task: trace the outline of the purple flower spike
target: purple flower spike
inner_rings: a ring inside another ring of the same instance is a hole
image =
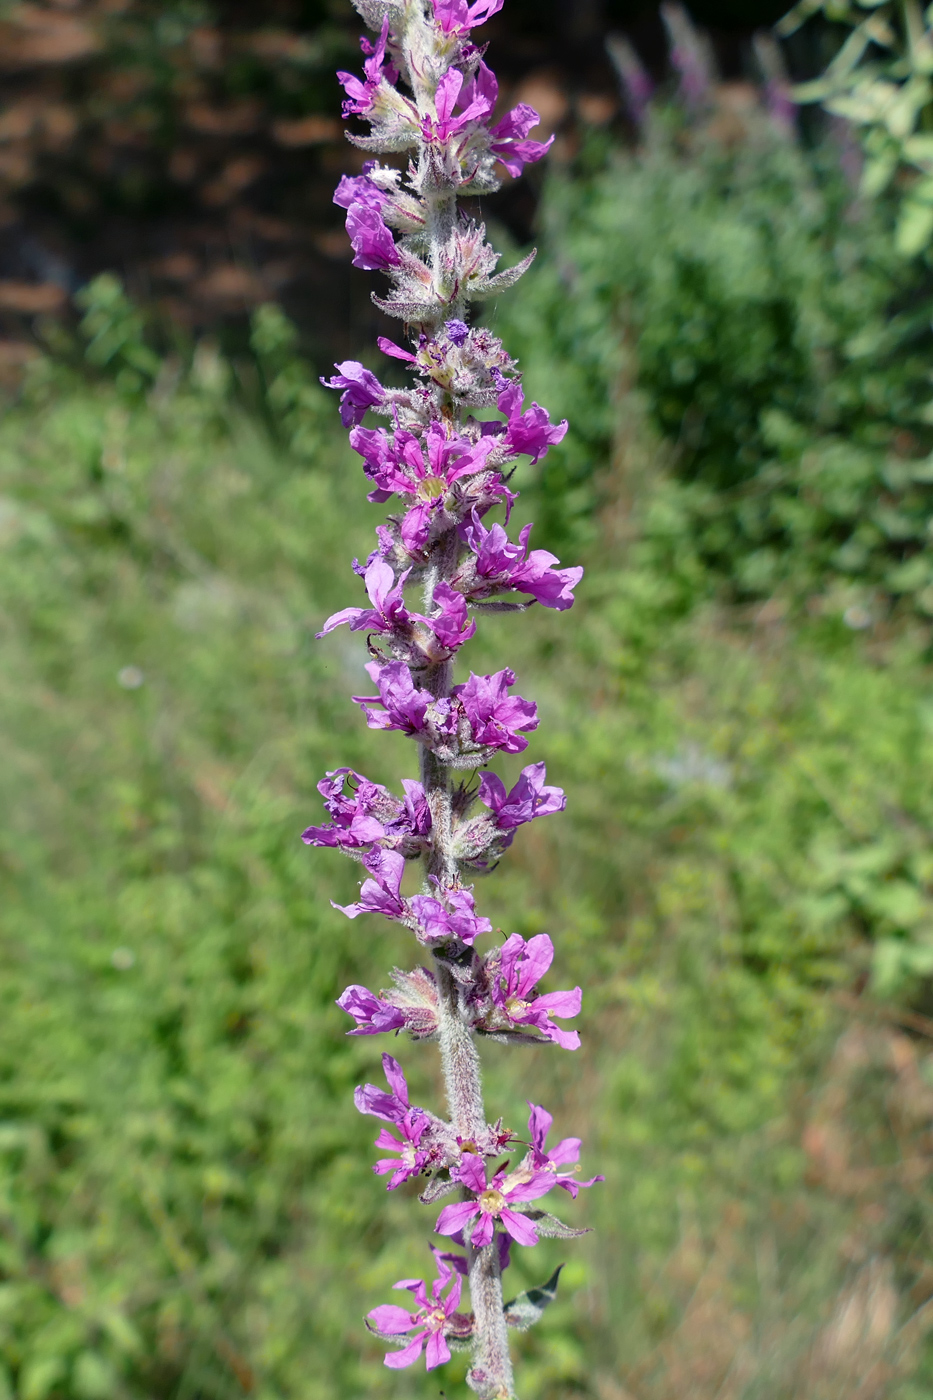
[[[354,146],[376,157],[339,181],[334,202],[345,210],[354,266],[386,274],[376,306],[404,326],[404,339],[379,337],[379,348],[402,366],[388,387],[356,359],[340,362],[326,385],[340,393],[340,416],[362,461],[370,503],[396,502],[376,530],[377,548],[352,569],[364,582],[367,606],[345,606],[325,621],[321,637],[344,625],[367,636],[372,696],[353,696],[371,729],[396,731],[414,740],[420,751],[421,781],[405,780],[401,797],[344,767],[318,784],[330,820],[304,830],[306,844],[337,848],[364,866],[358,899],[341,910],[350,918],[373,911],[405,927],[427,952],[428,967],[392,971],[388,990],[349,985],[338,999],[357,1036],[406,1032],[413,1040],[437,1042],[448,1092],[449,1122],[411,1104],[404,1072],[392,1055],[382,1057],[388,1086],[359,1085],[354,1096],[358,1110],[380,1119],[375,1170],[392,1190],[421,1176],[424,1204],[449,1200],[435,1227],[462,1251],[456,1255],[434,1250],[437,1279],[402,1279],[396,1286],[415,1295],[409,1308],[384,1305],[368,1314],[368,1327],[399,1346],[384,1362],[395,1370],[424,1357],[429,1371],[447,1360],[455,1343],[473,1351],[467,1384],[484,1397],[514,1395],[507,1317],[496,1283],[514,1243],[533,1247],[540,1231],[564,1232],[531,1204],[556,1187],[576,1197],[579,1140],[568,1137],[547,1151],[550,1115],[533,1104],[524,1158],[511,1170],[500,1162],[520,1139],[484,1108],[477,1046],[482,1039],[579,1047],[579,1035],[558,1024],[580,1012],[581,989],[535,994],[554,957],[550,937],[514,935],[488,953],[475,946],[492,924],[477,913],[467,872],[489,872],[523,823],[564,809],[562,789],[547,785],[544,763],[529,763],[510,789],[491,771],[471,780],[498,753],[521,754],[538,724],[537,706],[515,693],[511,668],[455,681],[454,663],[487,611],[522,613],[534,604],[560,611],[570,608],[583,571],[530,544],[530,524],[512,541],[506,531],[517,494],[509,484],[519,457],[537,464],[568,430],[536,403],[525,405],[518,363],[489,328],[471,323],[473,303],[495,298],[522,275],[532,258],[504,271],[482,225],[456,204],[461,193],[480,199],[546,153],[554,139],[532,139],[540,117],[526,102],[502,112],[497,81],[470,32],[502,9],[501,0],[352,0],[376,37],[363,41],[363,77],[342,73],[345,115],[365,120],[347,133]],[[425,884],[411,898],[401,894],[405,860],[421,859]],[[463,1276],[471,1278],[471,1313],[457,1313]],[[364,427],[367,412],[381,415],[383,427]],[[496,506],[504,523],[482,524]]]
[[[529,1120],[529,1132],[531,1139],[531,1150],[525,1162],[537,1171],[549,1171],[555,1175],[555,1185],[562,1187],[575,1199],[579,1190],[605,1180],[600,1174],[585,1182],[575,1180],[572,1173],[561,1169],[571,1165],[576,1171],[581,1143],[580,1138],[569,1138],[562,1140],[549,1154],[546,1149],[546,1139],[553,1122],[552,1116],[543,1108],[529,1102],[531,1113]]]
[[[407,908],[399,892],[405,863],[404,857],[396,852],[377,848],[363,858],[363,864],[372,877],[362,883],[359,902],[343,907],[331,901],[333,906],[352,919],[365,912],[381,913],[392,920],[404,917]]]
[[[481,1158],[471,1153],[463,1153],[457,1179],[475,1196],[475,1200],[449,1205],[442,1210],[435,1227],[437,1233],[448,1235],[463,1231],[466,1239],[469,1221],[477,1220],[469,1235],[471,1245],[476,1249],[488,1245],[493,1239],[495,1222],[499,1221],[506,1232],[520,1245],[533,1246],[539,1241],[533,1222],[512,1208],[516,1204],[530,1202],[548,1193],[555,1184],[553,1174],[521,1168],[511,1174],[500,1170],[487,1185],[485,1168]]]
[[[432,1283],[430,1297],[424,1280],[401,1280],[393,1287],[411,1291],[420,1307],[415,1314],[395,1305],[381,1305],[367,1314],[371,1329],[386,1338],[415,1333],[410,1343],[400,1351],[387,1353],[384,1364],[395,1370],[414,1364],[425,1350],[426,1369],[430,1371],[449,1360],[451,1353],[444,1334],[459,1305],[462,1288],[462,1281],[437,1250],[433,1250],[438,1270],[438,1278]],[[443,1289],[453,1281],[446,1299],[442,1297]]]
[[[536,729],[538,722],[536,706],[519,696],[510,697],[506,691],[515,681],[515,675],[509,668],[492,675],[478,676],[473,673],[465,684],[453,688],[453,694],[459,698],[471,726],[473,741],[477,744],[511,753],[522,752],[528,744],[522,733]]]
[[[378,554],[374,554],[364,573],[364,580],[372,605],[372,609],[346,608],[328,618],[320,632],[314,635],[320,639],[341,625],[349,624],[351,631],[374,630],[389,634],[407,630],[411,619],[404,606],[403,589],[408,576],[408,570],[401,576],[396,584],[394,570]]]
[[[375,376],[359,362],[346,361],[335,365],[337,375],[328,380],[322,377],[320,382],[327,388],[343,390],[340,402],[340,417],[344,427],[353,427],[361,423],[367,409],[385,402],[386,392]]]
[[[512,1025],[535,1027],[544,1037],[569,1050],[579,1049],[580,1039],[577,1032],[561,1030],[552,1020],[553,1015],[565,1020],[579,1014],[582,1002],[581,988],[551,993],[529,1000],[534,987],[550,968],[554,953],[552,941],[546,934],[535,935],[527,942],[516,932],[509,937],[499,953],[498,970],[493,978],[491,994],[494,1003]]]
[[[400,1030],[405,1026],[405,1017],[401,1010],[380,999],[363,986],[354,984],[348,987],[337,1000],[337,1005],[358,1022],[356,1029],[349,1031],[349,1035],[367,1035]]]
[[[479,800],[491,810],[498,828],[503,831],[511,831],[539,816],[552,814],[565,810],[566,798],[562,788],[545,786],[546,768],[544,762],[524,767],[517,782],[508,793],[500,778],[495,773],[483,772],[480,777]]]

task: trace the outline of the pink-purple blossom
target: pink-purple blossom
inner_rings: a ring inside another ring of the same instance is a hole
[[[560,561],[547,550],[527,550],[532,528],[530,524],[522,528],[517,543],[510,541],[504,528],[497,523],[487,530],[474,511],[471,523],[461,526],[461,535],[474,553],[473,574],[465,573],[462,585],[471,598],[480,599],[508,589],[528,594],[543,606],[563,612],[574,604],[573,590],[584,574],[581,566],[561,570],[554,567]]]
[[[371,877],[362,883],[359,901],[346,906],[341,906],[332,901],[333,906],[352,919],[365,912],[381,913],[392,920],[405,916],[406,905],[399,891],[405,863],[404,857],[395,851],[377,848],[364,856],[362,862]]]
[[[531,998],[534,988],[550,967],[554,954],[553,943],[547,934],[536,935],[527,941],[514,932],[499,951],[497,962],[492,962],[491,995],[494,1004],[512,1026],[532,1027],[564,1049],[573,1050],[579,1048],[580,1040],[577,1031],[566,1031],[557,1026],[552,1018],[568,1019],[579,1014],[582,1001],[581,989],[554,992]]]
[[[508,383],[499,396],[498,409],[506,415],[505,442],[512,453],[529,455],[533,463],[537,463],[546,453],[550,447],[562,441],[568,429],[567,421],[563,420],[558,424],[552,424],[547,411],[534,402],[528,411],[523,411],[524,397],[520,381],[514,380]]]
[[[467,682],[454,688],[452,693],[458,698],[469,721],[474,744],[513,753],[522,752],[529,744],[524,734],[535,729],[538,724],[536,705],[517,695],[511,697],[507,691],[515,682],[515,674],[507,668],[492,675],[478,676],[472,672]]]
[[[547,153],[555,139],[553,135],[544,142],[527,140],[528,133],[541,121],[538,112],[528,104],[519,104],[506,115],[490,132],[490,149],[514,179],[521,175],[524,165],[538,161]]]
[[[395,1284],[394,1289],[410,1290],[419,1306],[415,1313],[394,1305],[380,1305],[368,1314],[369,1326],[380,1335],[389,1338],[415,1333],[411,1341],[404,1349],[386,1354],[383,1364],[395,1370],[414,1364],[425,1351],[426,1370],[430,1371],[449,1360],[452,1353],[444,1335],[459,1305],[463,1281],[435,1249],[433,1249],[439,1276],[432,1282],[430,1296],[425,1281],[418,1279],[404,1279]],[[449,1283],[450,1290],[445,1299],[443,1292]]]
[[[364,571],[364,581],[372,606],[368,609],[356,607],[345,608],[329,617],[316,637],[321,638],[342,625],[349,624],[351,631],[372,630],[388,634],[407,631],[410,623],[410,616],[404,607],[403,588],[408,576],[407,571],[396,581],[393,569],[380,555],[374,554]]]
[[[337,77],[347,94],[342,110],[345,118],[351,115],[368,115],[372,110],[376,91],[384,78],[392,84],[398,76],[391,63],[385,65],[389,33],[389,20],[385,16],[378,42],[374,46],[365,38],[360,42],[364,52],[369,54],[363,64],[365,78],[362,82],[353,74],[338,70]]]
[[[412,736],[426,731],[428,711],[435,702],[430,693],[414,685],[409,668],[401,660],[387,663],[371,662],[365,668],[377,687],[379,694],[375,697],[353,697],[354,701],[362,706],[369,728],[397,730]]]
[[[386,391],[372,372],[356,361],[345,361],[335,365],[338,374],[329,379],[321,378],[321,382],[325,387],[342,390],[340,402],[340,415],[343,426],[348,428],[360,425],[367,409],[385,402]]]
[[[455,69],[450,69],[439,82],[435,96],[437,122],[426,117],[423,128],[426,140],[446,141],[461,131],[472,122],[482,120],[492,109],[495,99],[477,89],[475,83],[463,93],[467,103],[461,112],[455,112],[464,82],[463,74]]]
[[[374,1174],[381,1175],[393,1173],[387,1185],[388,1190],[396,1189],[405,1182],[421,1174],[431,1159],[431,1153],[420,1146],[423,1137],[429,1133],[430,1123],[423,1111],[417,1109],[408,1111],[396,1124],[398,1137],[385,1128],[381,1129],[375,1143],[377,1147],[397,1155],[390,1157],[377,1159],[373,1166]]]
[[[306,828],[301,839],[308,845],[338,848],[350,853],[362,851],[377,843],[399,851],[408,858],[422,854],[431,829],[431,814],[422,785],[414,780],[403,779],[405,798],[398,799],[385,788],[345,767],[330,772],[318,785],[326,809],[333,819],[330,825]]]
[[[337,1000],[338,1006],[357,1021],[357,1025],[348,1035],[369,1035],[404,1030],[417,1040],[434,1036],[438,1027],[438,1000],[436,980],[428,969],[419,967],[407,972],[393,970],[392,977],[394,987],[375,996],[368,988],[356,984],[349,986]]]
[[[345,989],[336,1004],[358,1022],[357,1027],[347,1033],[351,1035],[369,1035],[400,1030],[405,1026],[405,1016],[400,1009],[377,997],[364,986],[353,984]]]
[[[371,206],[355,203],[349,207],[346,218],[346,228],[354,251],[353,266],[366,270],[384,270],[399,265],[399,254],[392,233],[383,221],[379,211]]]
[[[359,176],[342,176],[333,196],[333,203],[347,210],[354,204],[372,208],[378,212],[383,209],[389,198],[388,193],[364,174]]]
[[[582,1141],[578,1138],[565,1138],[549,1153],[546,1148],[546,1139],[553,1122],[553,1116],[542,1107],[529,1102],[530,1114],[528,1127],[531,1141],[530,1150],[526,1162],[537,1171],[554,1173],[555,1185],[560,1186],[575,1199],[581,1188],[587,1188],[606,1179],[599,1174],[588,1181],[576,1181],[573,1171],[565,1170],[571,1166],[575,1172]]]
[[[410,911],[417,922],[416,932],[420,940],[428,945],[456,940],[471,947],[477,936],[490,932],[493,926],[487,918],[476,916],[472,892],[466,888],[448,889],[441,891],[439,898],[422,895],[412,896],[408,902]]]
[[[436,612],[430,617],[417,614],[413,615],[432,631],[443,648],[452,654],[475,634],[477,624],[468,618],[466,598],[444,581],[435,588],[433,598]]]
[[[553,1173],[521,1168],[511,1173],[500,1169],[487,1184],[485,1165],[479,1156],[464,1151],[457,1173],[458,1181],[474,1194],[474,1199],[449,1205],[442,1210],[435,1228],[437,1233],[449,1235],[462,1231],[474,1248],[482,1247],[492,1242],[496,1221],[519,1245],[532,1246],[538,1242],[538,1235],[533,1222],[513,1207],[535,1200],[548,1193],[555,1184]]]
[[[472,5],[466,0],[433,0],[435,16],[444,34],[463,33],[482,24],[502,9],[504,0],[476,0]]]
[[[489,808],[500,831],[510,832],[537,817],[556,813],[565,810],[566,796],[560,787],[545,785],[546,765],[540,762],[524,768],[517,781],[508,792],[499,776],[487,770],[480,775],[479,800]]]
[[[372,501],[386,501],[394,494],[416,496],[425,504],[439,506],[441,497],[460,478],[485,470],[486,461],[496,444],[487,437],[474,444],[468,439],[448,432],[444,422],[432,421],[426,431],[424,444],[409,431],[398,429],[391,439],[384,429],[355,428],[350,435],[350,445],[364,458],[364,470],[376,486],[368,498]]]

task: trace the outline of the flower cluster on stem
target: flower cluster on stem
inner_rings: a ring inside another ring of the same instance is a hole
[[[582,568],[564,568],[547,550],[530,548],[531,525],[511,540],[507,526],[516,494],[509,483],[520,458],[537,462],[567,431],[536,404],[526,405],[517,366],[490,330],[470,324],[471,305],[514,284],[530,260],[503,272],[481,226],[458,212],[458,196],[488,192],[544,154],[550,144],[529,138],[539,115],[524,103],[500,115],[497,82],[471,32],[501,8],[503,0],[354,0],[375,38],[363,38],[363,75],[340,73],[346,118],[369,129],[347,132],[352,144],[391,161],[371,160],[337,187],[357,267],[385,274],[389,286],[374,302],[403,323],[402,344],[380,337],[380,351],[409,368],[410,385],[390,388],[361,363],[345,361],[325,383],[340,392],[340,414],[370,484],[369,500],[395,503],[365,563],[353,562],[365,596],[324,621],[320,637],[342,626],[368,634],[370,694],[354,697],[370,728],[402,731],[419,745],[420,766],[398,795],[343,766],[318,783],[329,820],[302,833],[308,845],[337,847],[363,866],[359,899],[339,909],[351,919],[375,913],[406,926],[421,946],[427,965],[392,973],[392,986],[378,993],[354,984],[337,1001],[353,1020],[352,1036],[398,1033],[439,1044],[446,1089],[446,1118],[411,1104],[403,1069],[389,1053],[382,1056],[387,1088],[366,1084],[356,1089],[356,1108],[381,1120],[374,1171],[393,1189],[417,1177],[428,1206],[452,1194],[433,1227],[461,1252],[433,1250],[436,1280],[402,1279],[395,1287],[412,1293],[415,1311],[386,1303],[369,1313],[368,1327],[402,1349],[388,1352],[386,1366],[405,1367],[423,1356],[429,1370],[448,1360],[453,1346],[472,1350],[469,1384],[485,1400],[510,1400],[515,1395],[507,1327],[528,1325],[538,1304],[503,1303],[502,1278],[513,1242],[530,1249],[541,1237],[579,1234],[536,1203],[557,1187],[575,1197],[583,1183],[575,1177],[580,1141],[567,1138],[548,1154],[549,1113],[532,1104],[527,1139],[486,1118],[477,1045],[482,1038],[576,1050],[580,1036],[561,1024],[580,1013],[581,989],[545,992],[538,988],[555,955],[549,935],[512,936],[486,947],[493,924],[477,912],[469,875],[492,870],[523,824],[564,809],[563,791],[547,784],[544,763],[527,764],[510,789],[486,766],[499,754],[523,754],[538,723],[537,706],[516,693],[513,670],[456,677],[460,649],[472,638],[483,611],[523,612],[536,604],[562,612],[572,606]],[[408,861],[424,865],[421,892],[401,892]],[[471,1312],[458,1312],[463,1279],[469,1280]],[[387,426],[367,426],[367,415],[383,416]]]

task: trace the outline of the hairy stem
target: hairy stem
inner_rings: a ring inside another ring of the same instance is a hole
[[[479,1250],[469,1249],[469,1280],[476,1327],[476,1348],[470,1382],[485,1400],[514,1400],[514,1386],[507,1327],[504,1316],[501,1273],[497,1246],[493,1243]]]
[[[464,1142],[474,1140],[486,1125],[479,1056],[463,1009],[461,989],[448,962],[434,958],[439,995],[439,1040],[449,1113],[457,1134]],[[503,1312],[500,1261],[494,1244],[478,1250],[468,1248],[470,1288],[475,1322],[475,1353],[471,1384],[485,1400],[512,1400],[514,1389],[507,1328]],[[432,813],[432,852],[427,861],[426,876],[435,878],[442,887],[453,884],[460,868],[453,852],[451,770],[424,746],[421,751],[421,779]],[[452,537],[436,545],[437,560],[426,587],[425,608],[430,614],[435,586],[455,571],[457,559],[456,539]],[[450,694],[453,678],[450,663],[435,667],[424,683],[437,698]]]

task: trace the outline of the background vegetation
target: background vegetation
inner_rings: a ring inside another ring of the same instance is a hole
[[[527,1096],[554,1105],[559,1130],[585,1138],[584,1166],[608,1176],[577,1208],[595,1232],[569,1250],[547,1241],[514,1265],[516,1292],[567,1259],[559,1300],[521,1341],[525,1400],[875,1400],[921,1400],[933,1384],[933,1202],[929,1188],[933,1135],[933,785],[930,288],[927,264],[896,255],[893,206],[858,199],[844,130],[805,150],[735,90],[716,89],[699,117],[658,103],[637,152],[596,131],[553,171],[544,199],[538,264],[490,316],[522,360],[530,393],[573,424],[564,445],[518,485],[538,538],[588,568],[570,624],[549,614],[487,623],[473,666],[511,662],[543,714],[530,752],[569,793],[566,818],[523,833],[480,898],[498,928],[556,935],[555,985],[584,985],[583,1048],[573,1057],[487,1052],[489,1097],[519,1129]],[[236,355],[145,314],[107,277],[77,294],[79,329],[37,320],[27,376],[8,390],[0,427],[0,895],[0,1400],[209,1400],[434,1396],[463,1387],[456,1359],[443,1379],[391,1375],[359,1322],[395,1279],[424,1269],[427,1214],[406,1189],[387,1196],[369,1170],[373,1128],[352,1109],[352,1085],[375,1075],[380,1045],[347,1037],[334,996],[409,956],[404,938],[376,920],[347,923],[329,905],[352,897],[354,868],[296,839],[321,810],[314,785],[327,767],[346,762],[389,784],[411,768],[408,744],[368,733],[347,697],[362,679],[363,640],[311,635],[354,585],[348,560],[368,550],[378,511],[365,503],[359,466],[281,311],[262,307]],[[399,1047],[418,1096],[441,1092],[432,1048]]]

